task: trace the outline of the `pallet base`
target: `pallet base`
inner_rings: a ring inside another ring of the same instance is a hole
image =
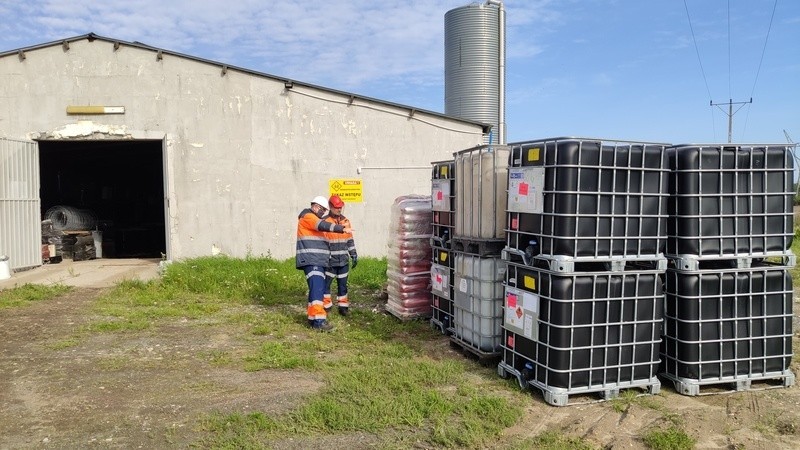
[[[569,273],[597,270],[597,266],[602,266],[602,271],[615,272],[621,272],[635,269],[665,271],[668,266],[668,260],[662,254],[654,255],[643,255],[624,257],[604,257],[600,256],[584,257],[576,257],[560,255],[545,255],[527,256],[525,252],[515,248],[505,247],[501,253],[501,258],[506,261],[517,264],[534,267],[545,266],[552,272]]]
[[[505,246],[505,240],[487,239],[463,238],[454,238],[450,244],[450,248],[456,251],[476,255],[482,257],[496,257],[500,256],[502,251]]]
[[[532,387],[540,391],[543,395],[545,402],[553,406],[567,406],[603,402],[619,397],[620,392],[635,389],[643,392],[636,396],[654,395],[659,393],[661,384],[657,377],[613,386],[589,386],[577,388],[571,390],[560,388],[551,387],[533,380],[526,380],[521,372],[501,361],[498,365],[498,374],[502,378],[506,379],[512,376],[516,378],[518,383],[524,391]]]
[[[659,374],[664,378],[672,381],[675,389],[678,393],[688,396],[697,396],[721,394],[745,391],[756,391],[789,387],[795,384],[795,375],[789,370],[781,373],[762,375],[751,377],[724,378],[715,380],[700,380],[677,377],[669,374]]]
[[[796,257],[791,251],[778,253],[774,252],[765,253],[762,255],[750,255],[746,256],[726,255],[704,256],[702,257],[694,255],[670,255],[668,256],[676,269],[684,271],[695,271],[704,270],[704,266],[710,264],[725,264],[728,268],[735,269],[747,269],[752,268],[754,264],[765,262],[773,266],[790,268],[796,266]]]
[[[501,355],[500,351],[484,351],[475,347],[470,343],[465,341],[457,336],[454,328],[449,328],[450,336],[450,344],[452,348],[457,349],[462,352],[465,356],[470,357],[475,359],[483,365],[493,365],[498,361]]]

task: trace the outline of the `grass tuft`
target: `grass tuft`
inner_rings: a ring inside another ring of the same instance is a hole
[[[682,429],[672,426],[664,430],[654,430],[649,432],[643,436],[643,442],[649,447],[655,450],[689,450],[694,448],[695,440],[687,435]]]
[[[15,287],[10,289],[0,290],[0,309],[25,306],[33,302],[45,300],[59,296],[68,292],[73,288],[60,284],[44,286],[46,285],[23,284],[25,285]]]

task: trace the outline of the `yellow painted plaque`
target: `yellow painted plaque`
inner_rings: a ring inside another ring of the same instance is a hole
[[[538,161],[540,157],[540,149],[539,147],[535,147],[530,149],[529,148],[527,158],[529,162],[534,161]]]
[[[361,203],[363,200],[362,179],[329,179],[329,189],[330,195],[337,195],[346,203]]]

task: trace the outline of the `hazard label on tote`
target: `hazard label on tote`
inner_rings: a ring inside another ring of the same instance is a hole
[[[363,202],[362,179],[329,179],[329,187],[330,195],[337,195],[346,203],[359,203]]]

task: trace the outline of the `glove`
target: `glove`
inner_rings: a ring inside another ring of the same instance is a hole
[[[354,255],[351,259],[351,268],[355,269],[354,268],[357,266],[358,259],[357,255]]]

